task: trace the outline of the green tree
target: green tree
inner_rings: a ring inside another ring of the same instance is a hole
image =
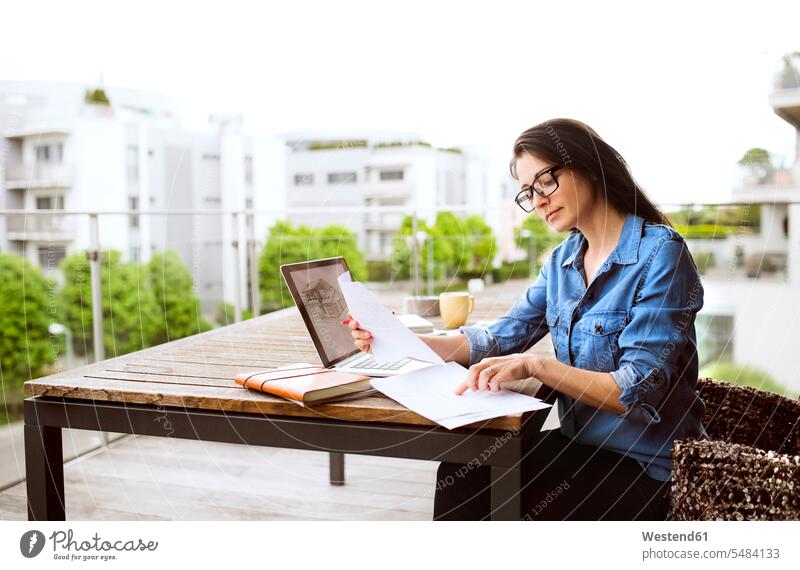
[[[749,172],[758,182],[765,182],[773,174],[775,169],[770,155],[768,151],[762,148],[755,147],[748,150],[738,162],[738,164],[746,168]]]
[[[123,262],[119,251],[105,251],[101,263],[101,279],[105,357],[114,357],[145,348],[155,343],[159,333],[158,312],[155,297],[149,283],[146,267],[132,262]],[[85,253],[76,253],[66,258],[62,263],[65,281],[60,297],[65,316],[66,325],[72,330],[76,345],[76,353],[85,354],[92,352],[93,335],[90,266]]]
[[[534,263],[538,263],[538,259],[566,238],[567,233],[556,233],[551,231],[548,225],[535,215],[526,217],[521,227],[515,230],[516,241],[519,247],[534,256]]]
[[[464,276],[481,275],[491,270],[491,264],[496,253],[496,243],[492,230],[480,216],[475,215],[464,218],[457,217],[453,212],[444,211],[437,213],[435,224],[430,227],[422,218],[417,221],[417,231],[427,233],[426,241],[419,246],[420,268],[422,278],[427,279],[430,266],[429,259],[431,248],[433,249],[433,258],[434,280],[459,274]],[[393,253],[391,258],[393,269],[399,278],[409,278],[412,272],[413,254],[408,242],[413,232],[413,218],[406,215],[393,239]],[[428,240],[432,240],[433,246],[429,245]]]
[[[480,216],[474,215],[470,215],[464,221],[464,226],[470,255],[467,266],[468,271],[473,274],[478,274],[482,275],[487,272],[491,272],[493,260],[496,254],[496,241],[491,228]]]
[[[429,231],[436,241],[447,245],[441,248],[438,260],[434,249],[434,259],[443,264],[446,275],[450,276],[467,271],[472,254],[469,247],[467,232],[465,226],[464,221],[452,212],[443,211],[437,213],[435,224]]]
[[[212,329],[212,325],[203,319],[200,302],[195,293],[192,276],[175,251],[154,254],[148,265],[149,286],[154,294],[157,307],[157,333],[153,341],[155,345],[199,333]]]
[[[450,235],[446,235],[440,227],[428,225],[424,219],[417,219],[417,232],[422,232],[427,235],[425,241],[419,241],[418,250],[420,275],[422,279],[427,279],[432,264],[434,279],[440,279],[445,276],[454,263],[454,248],[459,244]],[[393,249],[390,261],[393,274],[399,279],[408,279],[412,277],[414,260],[413,255],[413,249],[409,242],[413,234],[413,217],[409,215],[404,217],[399,228],[392,237]],[[429,263],[430,251],[431,246],[433,250],[433,263]],[[441,212],[437,215],[437,219],[443,216],[452,215],[446,212]]]
[[[412,250],[407,240],[413,235],[413,217],[409,215],[403,218],[401,225],[392,237],[392,253],[390,259],[391,272],[399,279],[409,279],[411,276],[413,260],[412,257]],[[425,220],[419,219],[417,223],[417,231],[427,231],[428,228]]]
[[[45,278],[39,269],[24,259],[15,255],[0,253],[0,328],[0,373],[5,407],[14,415],[22,404],[22,385],[25,381],[42,376],[44,369],[55,361],[60,346],[49,335],[48,326],[57,316],[57,300],[54,296],[55,283]]]
[[[363,254],[357,247],[356,236],[345,227],[334,225],[319,229],[315,229],[302,225],[296,227],[287,221],[278,221],[270,228],[265,246],[259,260],[260,287],[262,311],[267,312],[294,305],[293,301],[280,273],[280,265],[322,258],[341,256],[345,258],[350,268],[353,278],[357,280],[366,279],[366,265]]]
[[[344,256],[354,280],[367,280],[366,263],[363,253],[358,249],[357,236],[346,227],[338,225],[331,225],[312,232],[312,238],[315,246],[313,259],[317,259]]]
[[[110,106],[110,101],[104,89],[100,88],[94,89],[89,89],[85,91],[84,97],[84,101],[88,104],[100,105],[105,106]]]
[[[234,304],[223,302],[217,306],[217,310],[214,317],[214,321],[220,326],[226,326],[235,323],[235,309]],[[241,317],[243,321],[252,318],[252,311],[249,309],[243,309]]]

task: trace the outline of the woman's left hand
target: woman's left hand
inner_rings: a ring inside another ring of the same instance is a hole
[[[538,368],[539,356],[527,354],[515,354],[506,356],[486,358],[470,367],[464,383],[457,388],[455,393],[459,395],[464,393],[467,389],[499,391],[503,382],[524,379],[535,376]]]

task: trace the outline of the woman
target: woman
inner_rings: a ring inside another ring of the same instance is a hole
[[[634,180],[623,158],[591,128],[575,120],[559,119],[543,123],[525,131],[514,144],[511,172],[522,188],[515,201],[527,212],[534,212],[557,232],[570,230],[569,236],[552,251],[535,282],[504,316],[487,328],[462,327],[456,337],[421,337],[442,357],[470,367],[465,384],[458,390],[498,390],[505,381],[534,377],[557,392],[560,430],[546,431],[526,454],[521,467],[523,519],[532,520],[662,520],[668,512],[672,443],[676,438],[706,436],[701,420],[705,406],[694,391],[698,370],[694,319],[703,302],[703,289],[695,265],[682,238]],[[433,519],[481,520],[490,517],[489,467],[462,469],[460,465],[440,464]],[[557,360],[522,353],[550,332]],[[358,348],[369,351],[370,334],[351,321],[351,333]]]

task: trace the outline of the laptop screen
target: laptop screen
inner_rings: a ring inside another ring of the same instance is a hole
[[[350,328],[340,323],[347,318],[348,308],[338,283],[338,277],[349,270],[343,257],[332,258],[285,265],[281,266],[281,272],[310,334],[324,366],[329,366],[360,351],[354,346]]]

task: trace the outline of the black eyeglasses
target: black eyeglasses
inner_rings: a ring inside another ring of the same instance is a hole
[[[515,198],[515,201],[520,208],[529,213],[535,210],[533,193],[534,191],[542,197],[547,197],[555,192],[559,186],[558,180],[555,175],[557,171],[563,168],[563,166],[554,166],[545,170],[538,174],[530,186],[521,190]]]

